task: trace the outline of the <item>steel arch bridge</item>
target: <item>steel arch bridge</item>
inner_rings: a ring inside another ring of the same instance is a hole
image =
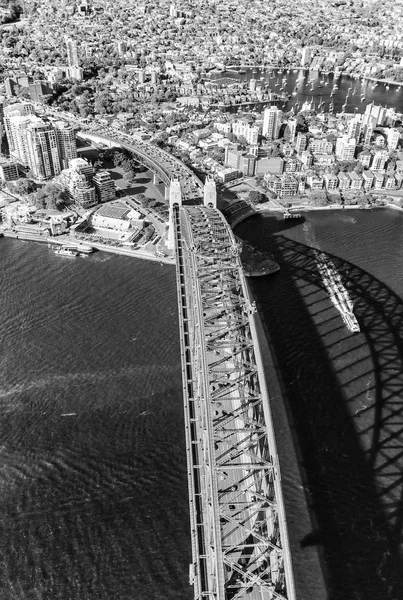
[[[189,572],[196,599],[233,600],[240,598],[247,600],[296,599],[281,483],[281,479],[268,394],[266,388],[253,313],[255,309],[250,300],[239,257],[239,251],[230,227],[217,209],[203,206],[182,207],[176,206],[173,210],[182,365],[193,563]]]

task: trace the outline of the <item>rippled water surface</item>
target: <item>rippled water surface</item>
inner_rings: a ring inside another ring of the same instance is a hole
[[[190,600],[194,595],[188,584],[188,565],[191,561],[175,277],[172,267],[99,253],[77,260],[54,256],[45,246],[2,238],[0,242],[0,336],[0,600]],[[274,254],[282,269],[275,275],[250,280],[261,320],[262,339],[267,340],[272,354],[263,349],[278,442],[297,589],[299,599],[378,600],[403,598],[402,537],[403,499],[403,301],[403,213],[385,210],[308,213],[299,224],[268,215],[245,220],[235,233]],[[354,336],[344,326],[319,276],[313,247],[329,255],[353,301],[362,332]]]
[[[187,576],[190,559],[186,465],[183,428],[179,342],[177,332],[176,284],[172,267],[99,253],[84,259],[57,258],[46,246],[3,239],[0,244],[0,320],[2,334],[0,344],[0,599],[94,600],[192,598]]]

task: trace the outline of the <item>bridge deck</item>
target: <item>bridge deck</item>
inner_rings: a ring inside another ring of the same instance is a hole
[[[193,559],[191,574],[195,589],[195,598],[263,600],[295,598],[295,594],[274,434],[269,403],[258,346],[253,313],[234,238],[230,229],[219,211],[201,206],[178,209],[174,211],[185,411]]]

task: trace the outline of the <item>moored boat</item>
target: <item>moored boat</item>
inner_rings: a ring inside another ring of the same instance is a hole
[[[54,249],[54,252],[56,255],[70,257],[76,257],[78,256],[78,252],[67,248],[62,247]]]

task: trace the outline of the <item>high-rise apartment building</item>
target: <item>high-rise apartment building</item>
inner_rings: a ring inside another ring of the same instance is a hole
[[[55,131],[51,125],[39,119],[34,120],[31,116],[31,122],[26,130],[27,140],[27,152],[28,164],[35,178],[44,180],[49,179],[60,173],[61,169],[57,140]]]
[[[289,129],[290,135],[290,142],[293,143],[295,139],[296,134],[297,120],[294,118],[288,120],[287,125]]]
[[[348,128],[348,134],[347,134],[349,139],[354,138],[358,144],[360,137],[362,125],[361,122],[361,117],[358,115],[351,119]]]
[[[385,107],[375,105],[372,103],[366,106],[366,108],[363,119],[363,125],[367,125],[370,119],[375,119],[375,125],[383,125],[385,121],[386,117],[386,113],[387,111]]]
[[[365,125],[364,130],[364,145],[368,145],[370,144],[373,133],[376,126],[376,118],[374,117],[369,117]]]
[[[34,113],[34,108],[32,104],[28,102],[21,102],[5,107],[4,108],[4,126],[7,139],[9,147],[10,154],[13,154],[14,152],[16,141],[14,138],[14,134],[11,130],[10,119],[15,116],[26,116]]]
[[[295,147],[297,154],[301,154],[306,148],[307,144],[307,137],[306,135],[299,132],[297,135],[296,141],[295,143]]]
[[[68,66],[71,67],[78,67],[79,65],[78,50],[77,45],[77,41],[67,36],[65,36],[65,40],[67,52],[67,56]]]
[[[68,168],[70,160],[77,158],[76,128],[70,124],[64,121],[57,121],[53,123],[56,134],[59,152],[60,161],[62,170]]]
[[[40,179],[48,179],[60,173],[60,162],[55,131],[51,125],[45,122],[40,118],[32,114],[21,115],[16,111],[17,115],[10,112],[7,116],[7,128],[6,133],[10,151],[10,155],[26,166],[30,168],[34,177]]]
[[[238,121],[232,124],[232,129],[233,133],[238,137],[244,137],[247,143],[251,145],[256,145],[258,142],[259,131],[258,127],[250,126],[247,122],[243,121]]]
[[[263,136],[270,140],[278,139],[281,122],[282,111],[275,106],[270,107],[265,109],[264,113],[263,122]]]
[[[29,115],[22,116],[18,114],[13,115],[11,114],[4,118],[5,128],[9,149],[9,153],[11,157],[17,160],[24,165],[28,165],[27,150],[27,136],[26,132],[31,120]]]

